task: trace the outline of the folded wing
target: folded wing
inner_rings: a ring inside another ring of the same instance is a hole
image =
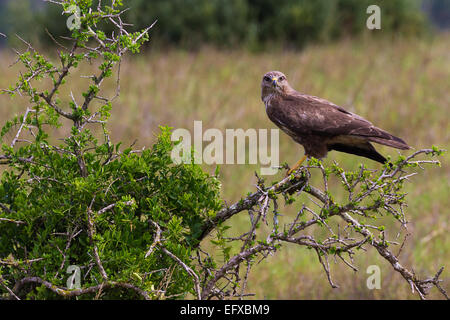
[[[376,127],[370,122],[365,119],[338,106],[326,100],[316,97],[298,93],[290,96],[284,97],[281,110],[281,120],[288,129],[299,134],[309,134],[323,136],[327,139],[330,149],[351,153],[347,151],[350,146],[359,147],[362,151],[356,152],[376,152],[374,148],[367,142],[373,142],[399,149],[408,149],[410,148],[405,141],[381,129]]]

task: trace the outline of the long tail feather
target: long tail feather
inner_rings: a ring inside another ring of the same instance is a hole
[[[368,140],[372,142],[378,143],[384,145],[403,150],[411,149],[410,148],[406,143],[406,142],[399,138],[392,135],[387,139],[378,137],[368,137]]]
[[[375,150],[375,148],[368,142],[355,145],[348,145],[340,143],[333,144],[328,146],[328,149],[343,152],[365,157],[381,163],[384,163],[388,160]]]

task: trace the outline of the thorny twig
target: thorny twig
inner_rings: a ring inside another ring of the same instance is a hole
[[[411,286],[413,292],[418,292],[420,298],[424,299],[433,285],[448,299],[448,295],[439,283],[443,267],[431,278],[422,280],[400,263],[398,257],[406,242],[403,242],[397,256],[386,245],[397,243],[387,240],[383,227],[360,222],[357,217],[369,218],[383,210],[391,214],[406,228],[407,221],[403,207],[404,195],[397,191],[399,185],[415,174],[407,174],[405,169],[409,166],[422,168],[422,164],[437,164],[438,160],[414,160],[420,154],[435,154],[434,149],[424,149],[415,152],[392,167],[386,167],[376,176],[377,172],[361,167],[350,181],[345,172],[337,170],[335,174],[340,177],[349,195],[347,203],[337,205],[329,196],[328,173],[322,164],[307,167],[308,171],[303,170],[270,187],[266,187],[258,176],[257,191],[236,203],[221,210],[215,217],[205,225],[200,239],[204,239],[214,228],[242,211],[248,211],[251,225],[250,230],[237,237],[226,238],[227,241],[243,241],[239,252],[227,260],[224,265],[217,269],[208,269],[198,257],[200,266],[214,276],[203,284],[202,299],[217,297],[221,298],[233,296],[242,298],[243,291],[236,293],[236,287],[240,282],[245,289],[249,269],[258,255],[264,259],[271,252],[276,251],[283,242],[287,242],[315,249],[318,259],[324,270],[330,284],[334,289],[339,287],[333,282],[328,258],[332,254],[355,272],[359,269],[352,264],[356,248],[366,250],[366,246],[372,246]],[[283,231],[279,231],[278,210],[276,199],[279,195],[293,194],[298,191],[305,192],[318,199],[319,213],[304,204],[293,220],[285,224]],[[273,208],[274,219],[271,231],[264,242],[255,243],[258,220],[267,218],[269,208]],[[319,240],[311,235],[301,234],[302,231],[313,226],[325,226],[329,232],[329,238]],[[319,169],[322,174],[325,189],[321,190],[309,184],[310,169]],[[327,221],[331,219],[344,221],[344,234],[338,223],[336,233]],[[374,194],[382,197],[370,205],[361,205],[362,201],[371,198]],[[244,279],[239,274],[239,266],[245,262],[247,266]],[[312,215],[310,219],[302,219],[308,214]],[[344,254],[349,255],[350,261],[345,259]],[[371,230],[379,231],[379,235]]]

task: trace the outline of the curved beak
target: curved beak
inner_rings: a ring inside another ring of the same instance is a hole
[[[273,87],[276,87],[277,83],[277,78],[275,77],[273,78],[272,79],[272,83]]]

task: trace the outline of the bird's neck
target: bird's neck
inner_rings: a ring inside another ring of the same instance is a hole
[[[270,88],[264,87],[262,89],[261,97],[262,101],[266,104],[272,99],[275,98],[279,98],[295,93],[296,91],[289,86],[284,86],[278,90],[274,90]]]
[[[269,93],[265,95],[262,95],[262,100],[264,103],[266,107],[266,109],[268,105],[274,96],[276,94],[272,92],[273,93]]]

